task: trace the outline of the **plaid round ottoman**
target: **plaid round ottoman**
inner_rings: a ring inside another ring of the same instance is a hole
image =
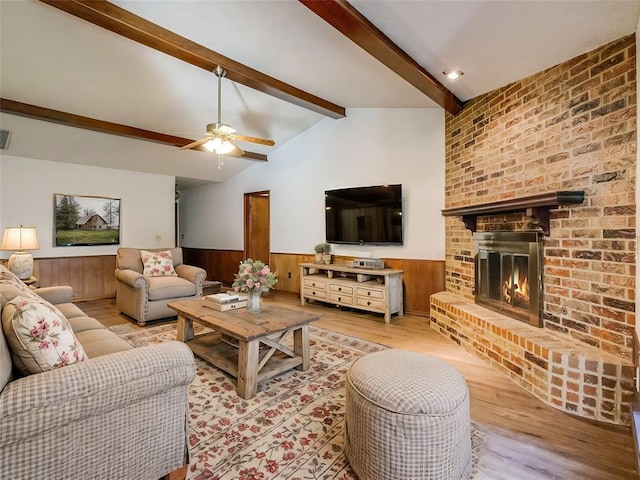
[[[362,480],[452,480],[469,479],[471,471],[471,430],[468,389],[464,378],[455,368],[440,360],[427,355],[396,349],[391,349],[366,355],[356,360],[346,374],[345,424],[345,454],[356,475]]]

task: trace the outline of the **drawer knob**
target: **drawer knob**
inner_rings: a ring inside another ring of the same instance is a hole
[[[338,291],[342,291],[342,288],[340,287],[338,287]]]
[[[342,301],[341,297],[338,297],[338,301]]]
[[[367,292],[367,295],[370,296],[371,294],[371,292]]]
[[[316,286],[315,282],[313,282],[312,285],[314,288]]]
[[[312,295],[315,296],[316,294],[315,290],[313,293],[312,291]]]
[[[367,305],[370,306],[371,304],[370,300],[369,302],[368,300]]]

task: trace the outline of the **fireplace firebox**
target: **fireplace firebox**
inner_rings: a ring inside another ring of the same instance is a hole
[[[478,304],[538,327],[542,326],[542,234],[537,232],[512,232],[494,231],[492,232],[477,232],[473,233],[475,252],[475,299]]]

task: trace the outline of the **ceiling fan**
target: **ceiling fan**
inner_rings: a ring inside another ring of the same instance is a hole
[[[202,146],[211,152],[219,155],[242,156],[245,152],[231,141],[235,140],[244,141],[269,146],[276,145],[273,140],[247,136],[238,134],[236,129],[222,123],[221,118],[221,79],[228,73],[221,66],[217,66],[212,72],[218,77],[218,118],[217,122],[206,125],[206,136],[201,139],[180,147],[181,150],[191,149]]]

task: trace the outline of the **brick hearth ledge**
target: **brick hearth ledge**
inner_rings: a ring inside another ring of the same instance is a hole
[[[431,295],[431,327],[460,345],[474,355],[481,358],[542,401],[553,407],[582,417],[615,424],[631,425],[631,404],[635,393],[634,368],[631,362],[547,330],[532,326],[485,308],[448,292],[441,292]]]

